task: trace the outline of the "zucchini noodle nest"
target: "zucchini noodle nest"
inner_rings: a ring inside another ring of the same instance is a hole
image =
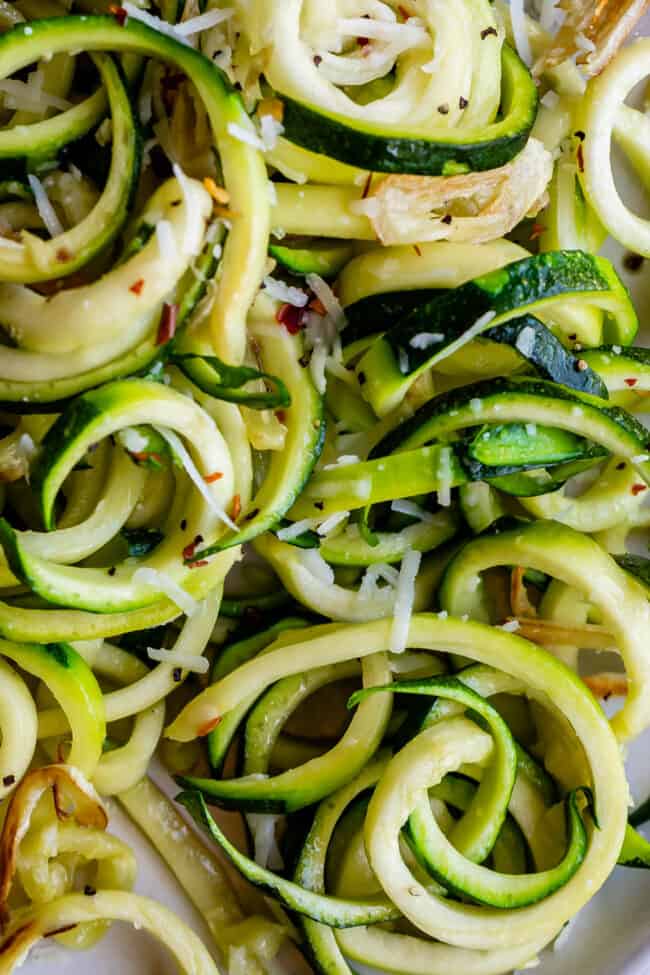
[[[650,222],[621,195],[609,157],[614,143],[640,190],[650,191],[650,123],[644,105],[625,103],[648,74],[649,39],[625,43],[647,5],[643,0],[542,3],[528,15],[521,0],[137,0],[18,0],[0,5],[0,975],[12,973],[41,938],[53,938],[70,949],[92,949],[116,920],[148,930],[190,975],[260,975],[307,962],[321,975],[350,975],[357,964],[395,975],[500,975],[533,965],[619,866],[650,869],[650,844],[638,830],[650,816],[648,802],[630,816],[624,748],[650,726],[650,560],[628,550],[650,527],[650,436],[641,416],[650,388],[650,351],[635,343],[640,322],[625,282],[650,258]],[[210,945],[158,900],[135,892],[137,861],[132,847],[108,829],[113,799],[160,853],[208,927]],[[616,263],[599,253],[608,235],[628,252]],[[238,840],[218,810],[241,812]],[[180,785],[173,800],[149,775]],[[223,856],[248,883],[233,886]]]

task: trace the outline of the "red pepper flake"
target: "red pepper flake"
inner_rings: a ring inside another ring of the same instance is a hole
[[[203,541],[203,536],[199,534],[183,549],[182,554],[185,561],[190,561],[193,557],[196,549]]]
[[[215,728],[222,720],[222,716],[218,716],[209,720],[200,726],[197,730],[197,734],[199,737],[203,736],[207,734]]]
[[[398,11],[404,21],[410,19],[411,15],[407,9],[403,5],[398,5]]]
[[[56,254],[56,258],[57,262],[61,263],[65,263],[71,260],[72,256],[69,250],[63,247],[62,247],[57,250]]]
[[[576,159],[579,172],[584,173],[584,164],[583,145],[584,144],[580,143],[577,148],[576,153]]]
[[[137,462],[144,463],[152,461],[161,465],[163,464],[162,454],[154,452],[143,452],[129,451],[129,453]]]
[[[360,47],[365,47],[369,45],[370,41],[368,37],[357,37],[357,42]]]
[[[179,308],[178,304],[164,303],[157,335],[156,342],[157,346],[163,345],[170,341],[174,336],[176,329]]]
[[[530,240],[534,240],[538,238],[547,230],[546,226],[540,223],[536,222],[532,226],[529,238]]]
[[[286,303],[281,305],[276,314],[276,321],[285,327],[290,334],[294,335],[299,333],[304,326],[306,317],[305,308],[300,308]]]
[[[313,311],[320,316],[323,317],[327,314],[325,307],[319,298],[314,298],[308,303],[308,308]]]
[[[138,296],[141,294],[145,283],[144,279],[140,278],[129,287],[129,291]]]
[[[645,484],[635,483],[631,489],[631,493],[635,496],[647,490],[647,486]]]
[[[108,9],[109,13],[114,16],[117,21],[119,26],[124,26],[128,16],[127,10],[123,7],[113,4],[111,4]]]
[[[286,414],[284,410],[278,410],[274,413],[279,422],[284,423],[285,423],[286,419]]]
[[[319,55],[315,55],[313,58],[313,62],[316,67],[318,67],[322,62],[323,58]]]
[[[206,475],[205,474],[203,478],[206,483],[210,484],[220,480],[223,476],[223,472],[216,471]]]
[[[241,499],[239,494],[235,494],[233,497],[231,512],[231,517],[234,522],[240,515],[242,507],[241,504]]]
[[[199,560],[188,563],[187,562],[188,568],[193,569],[205,566],[209,564],[208,560],[204,559],[205,560]]]
[[[417,244],[413,244],[413,248],[417,256],[420,257],[422,256],[422,251],[419,245]]]
[[[362,194],[361,199],[366,199],[369,193],[372,181],[372,176],[373,176],[372,172],[368,172],[366,180],[364,186]]]
[[[628,387],[632,387],[636,385],[639,379],[632,377],[629,378],[624,378],[624,382]]]

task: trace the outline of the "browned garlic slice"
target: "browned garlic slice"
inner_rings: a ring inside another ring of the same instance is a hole
[[[364,203],[364,211],[369,218],[379,239],[385,245],[418,243],[443,240],[478,244],[497,239],[508,233],[526,216],[534,216],[545,203],[547,186],[552,176],[553,160],[551,155],[538,140],[531,138],[522,152],[509,163],[497,169],[454,176],[431,177],[412,175],[389,176],[378,184]]]

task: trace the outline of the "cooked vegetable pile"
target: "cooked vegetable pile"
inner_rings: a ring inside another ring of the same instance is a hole
[[[166,945],[184,972],[252,975],[276,969],[279,950],[301,952],[318,973],[348,975],[357,963],[403,975],[498,975],[532,964],[606,881],[615,866],[650,868],[650,845],[639,831],[647,805],[631,817],[623,749],[650,724],[650,560],[628,550],[648,551],[650,436],[640,417],[650,390],[650,352],[635,343],[640,322],[626,285],[650,257],[650,224],[620,196],[609,157],[614,143],[636,191],[650,190],[650,119],[625,99],[649,73],[650,39],[627,41],[648,2],[543,1],[537,10],[486,0],[267,0],[126,2],[20,0],[0,6],[0,973],[12,972],[41,937],[89,949],[116,919],[142,926]],[[211,947],[157,901],[135,893],[135,854],[108,826],[107,796],[115,798],[161,854],[210,928]],[[174,805],[148,776],[153,759],[181,784]],[[221,854],[254,886],[233,890]],[[242,812],[239,837],[215,807]],[[188,823],[187,811],[213,842],[208,849]]]

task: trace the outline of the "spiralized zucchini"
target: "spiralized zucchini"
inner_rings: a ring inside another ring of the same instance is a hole
[[[649,528],[650,436],[641,416],[650,387],[650,354],[637,343],[639,316],[625,283],[650,255],[648,222],[622,202],[609,159],[613,140],[647,192],[650,132],[645,114],[624,101],[647,71],[648,41],[622,46],[644,5],[576,2],[566,17],[545,2],[540,19],[489,0],[263,0],[65,8],[56,0],[0,4],[0,975],[15,970],[41,936],[78,950],[95,946],[116,919],[148,930],[191,975],[254,975],[307,962],[321,975],[351,975],[353,965],[407,975],[500,975],[532,965],[620,865],[650,869],[650,843],[638,832],[647,804],[630,817],[623,748],[650,726],[650,561],[626,548]],[[134,893],[137,855],[111,828],[105,797],[120,805],[162,858],[208,926],[209,947],[162,905]],[[624,262],[598,254],[609,233],[629,252]],[[221,856],[268,898],[232,883]],[[218,808],[241,814],[242,833],[225,830]],[[162,766],[183,790],[158,789]],[[606,715],[596,698],[623,697]]]

